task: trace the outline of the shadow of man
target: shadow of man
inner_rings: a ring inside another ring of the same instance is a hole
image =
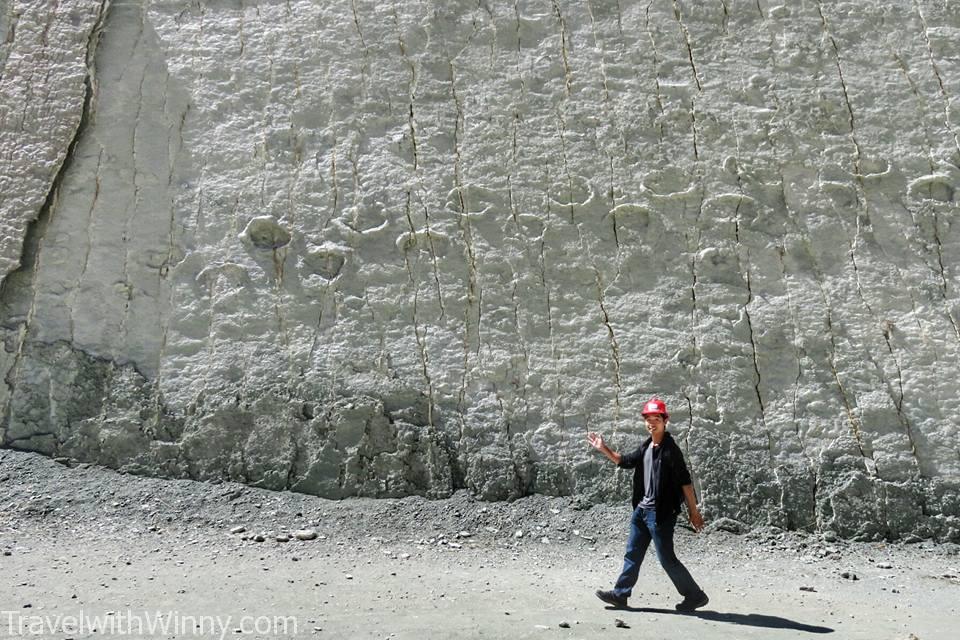
[[[823,634],[835,632],[833,628],[823,626],[811,625],[781,617],[754,613],[747,614],[733,613],[725,613],[707,610],[698,610],[691,612],[679,612],[675,610],[645,607],[605,607],[609,610],[676,615],[696,617],[706,620],[763,628],[793,630],[802,632]]]

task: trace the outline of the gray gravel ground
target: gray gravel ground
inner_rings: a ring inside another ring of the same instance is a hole
[[[697,615],[679,615],[672,610],[678,598],[651,554],[627,610],[611,610],[592,595],[596,588],[609,588],[619,569],[628,515],[627,505],[586,505],[570,498],[535,496],[510,503],[483,503],[462,492],[447,500],[408,499],[331,501],[295,493],[277,493],[234,484],[215,484],[133,477],[90,466],[70,468],[35,454],[0,452],[0,637],[87,638],[124,637],[187,638],[572,638],[629,637],[937,639],[955,638],[960,617],[960,557],[957,546],[931,543],[864,543],[768,528],[735,534],[736,522],[713,522],[702,535],[683,529],[677,537],[678,553],[712,599]]]

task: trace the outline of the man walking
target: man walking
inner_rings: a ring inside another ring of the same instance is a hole
[[[612,591],[597,590],[596,595],[603,601],[618,607],[626,607],[633,588],[638,579],[640,567],[649,545],[652,540],[659,561],[683,599],[675,608],[682,612],[691,612],[707,604],[709,599],[674,553],[673,538],[674,530],[681,503],[685,500],[691,524],[697,532],[703,529],[704,522],[696,503],[696,497],[689,473],[681,450],[665,428],[669,417],[665,403],[654,397],[645,404],[642,413],[650,436],[634,452],[622,455],[610,449],[599,434],[590,431],[587,436],[589,443],[620,467],[634,469],[632,499],[633,511],[622,571]]]

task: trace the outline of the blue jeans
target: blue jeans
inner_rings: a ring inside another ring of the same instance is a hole
[[[641,565],[649,545],[653,541],[658,559],[679,593],[685,597],[696,596],[703,592],[675,554],[673,540],[676,516],[669,517],[665,522],[657,524],[655,510],[637,507],[632,515],[630,533],[627,543],[622,571],[614,587],[614,592],[619,596],[630,597],[634,586],[637,582]]]

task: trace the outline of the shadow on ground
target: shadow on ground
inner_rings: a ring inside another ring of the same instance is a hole
[[[765,628],[794,630],[803,632],[823,634],[835,632],[831,627],[811,625],[781,617],[753,613],[749,614],[731,613],[725,613],[707,610],[700,610],[689,613],[667,609],[644,607],[625,607],[621,608],[609,606],[605,608],[609,610],[643,613],[651,613],[690,616],[718,622],[724,622],[741,625]]]

